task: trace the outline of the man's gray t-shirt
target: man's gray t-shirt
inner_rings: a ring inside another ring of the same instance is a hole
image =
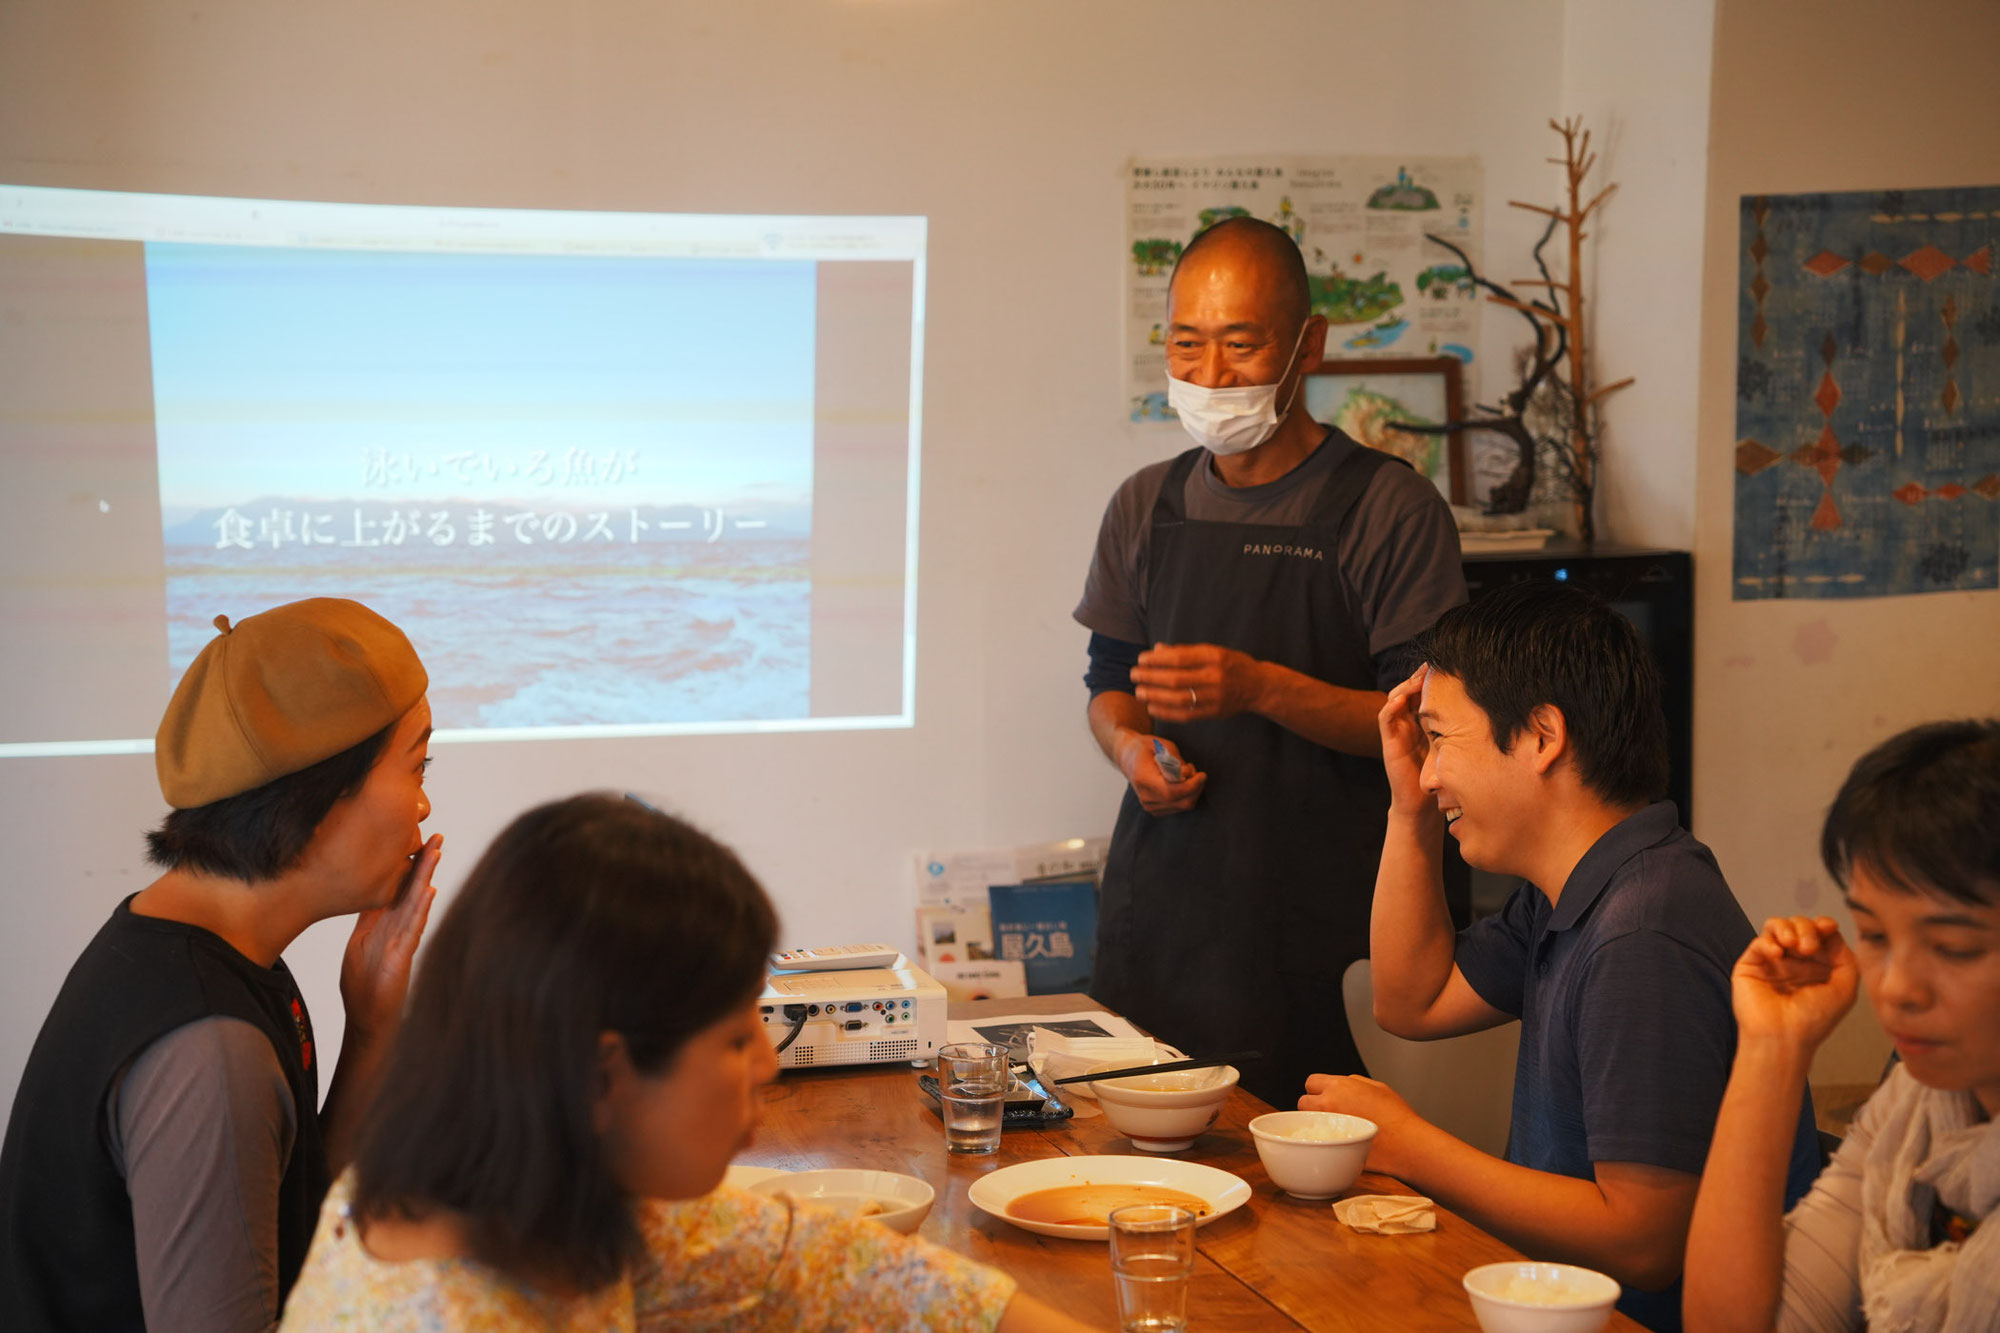
[[[1335,562],[1365,620],[1361,626],[1377,668],[1379,688],[1387,690],[1407,676],[1415,665],[1399,650],[1447,610],[1468,600],[1456,530],[1448,505],[1433,484],[1410,468],[1393,465],[1378,468],[1341,531]],[[1118,487],[1106,509],[1082,598],[1072,615],[1086,628],[1116,640],[1149,646],[1154,642],[1147,614],[1145,571],[1155,504],[1174,459],[1143,468]],[[1300,526],[1310,515],[1333,469],[1358,445],[1338,431],[1329,431],[1325,442],[1299,466],[1275,481],[1258,486],[1229,487],[1215,474],[1212,456],[1204,456],[1187,478],[1184,500],[1188,520],[1286,527]]]

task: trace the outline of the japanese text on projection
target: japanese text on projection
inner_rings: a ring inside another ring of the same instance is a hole
[[[462,450],[424,457],[409,451],[369,450],[366,456],[362,484],[367,489],[391,489],[425,481],[443,481],[469,485],[479,481],[517,481],[537,487],[568,487],[614,485],[636,478],[640,472],[637,449],[595,451],[572,447],[559,455],[549,450],[531,450],[524,456],[510,458],[485,451]]]
[[[677,537],[714,542],[726,535],[766,529],[767,520],[733,516],[723,509],[675,510],[676,517],[663,517],[660,510],[542,511],[483,506],[380,508],[348,505],[308,509],[274,507],[251,516],[231,506],[213,521],[216,550],[284,549],[288,547],[396,547],[408,545],[454,546],[631,544],[651,539]]]

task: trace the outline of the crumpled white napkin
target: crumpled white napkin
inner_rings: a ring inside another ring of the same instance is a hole
[[[1360,1195],[1336,1201],[1332,1206],[1337,1218],[1356,1232],[1388,1235],[1432,1232],[1437,1226],[1434,1200],[1419,1196]]]

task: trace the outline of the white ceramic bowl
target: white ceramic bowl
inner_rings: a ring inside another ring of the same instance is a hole
[[[1138,1149],[1155,1152],[1173,1152],[1188,1146],[1218,1118],[1230,1090],[1238,1082],[1238,1071],[1231,1065],[1095,1081],[1092,1085],[1102,1110],[1113,1128],[1126,1135]]]
[[[1331,1112],[1295,1110],[1269,1113],[1256,1117],[1249,1124],[1260,1159],[1272,1182],[1288,1194],[1305,1199],[1328,1199],[1349,1188],[1363,1171],[1378,1125],[1361,1117]]]
[[[851,1215],[864,1214],[895,1231],[907,1234],[915,1231],[930,1210],[936,1193],[931,1185],[915,1177],[887,1171],[860,1169],[824,1169],[784,1174],[757,1181],[748,1187],[752,1192],[774,1196],[789,1195],[802,1201],[829,1207]]]
[[[1462,1278],[1476,1317],[1484,1333],[1593,1333],[1606,1324],[1622,1289],[1614,1279],[1596,1271],[1572,1265],[1518,1261],[1489,1264],[1471,1270]]]

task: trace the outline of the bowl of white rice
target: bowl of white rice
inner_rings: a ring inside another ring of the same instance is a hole
[[[1519,1261],[1488,1264],[1469,1271],[1462,1280],[1483,1333],[1593,1333],[1605,1325],[1622,1290],[1617,1281],[1594,1270],[1566,1264]]]
[[[1351,1187],[1362,1171],[1378,1128],[1374,1122],[1356,1116],[1324,1111],[1284,1111],[1257,1116],[1249,1124],[1262,1165],[1273,1183],[1286,1193],[1304,1199],[1329,1199]]]

